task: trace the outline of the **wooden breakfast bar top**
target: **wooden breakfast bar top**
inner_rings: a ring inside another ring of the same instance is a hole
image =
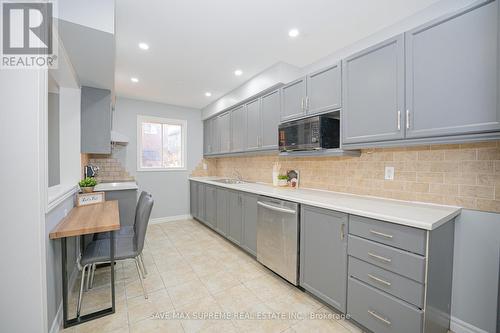
[[[114,200],[112,201],[105,201],[101,203],[84,206],[76,207],[71,210],[67,217],[62,220],[52,231],[49,235],[49,239],[55,239],[104,232],[112,231],[120,229],[120,223],[118,201]]]

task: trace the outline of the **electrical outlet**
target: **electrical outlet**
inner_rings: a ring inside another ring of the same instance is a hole
[[[208,167],[207,163],[203,163],[203,170],[207,170],[208,168]]]
[[[394,176],[395,170],[394,172],[394,167],[385,166],[385,180],[394,180]]]

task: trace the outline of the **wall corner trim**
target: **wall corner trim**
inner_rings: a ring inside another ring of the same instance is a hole
[[[450,326],[450,330],[455,333],[488,333],[488,332],[472,325],[457,318],[458,317],[451,316]]]

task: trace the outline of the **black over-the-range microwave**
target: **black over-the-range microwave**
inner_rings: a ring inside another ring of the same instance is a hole
[[[279,134],[279,148],[280,152],[313,150],[339,148],[340,133],[339,120],[335,118],[330,114],[325,114],[297,120],[281,123],[278,130]]]

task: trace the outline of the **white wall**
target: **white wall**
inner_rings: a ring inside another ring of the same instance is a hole
[[[0,332],[45,332],[46,326],[45,243],[44,216],[46,188],[46,159],[44,147],[46,120],[43,115],[47,112],[47,70],[23,70],[0,70],[0,152],[2,160],[0,171],[3,179],[0,203],[1,218],[0,231],[2,238],[0,242],[0,251],[2,255],[2,272],[0,276]]]
[[[127,171],[136,178],[140,190],[145,190],[151,192],[155,201],[151,218],[158,218],[183,215],[189,214],[189,191],[188,176],[202,158],[203,144],[203,129],[200,110],[158,103],[118,97],[116,101],[114,116],[113,129],[127,136],[130,140],[124,151],[124,155],[116,156],[122,160]],[[153,116],[187,120],[187,170],[181,171],[137,171],[137,115]]]

